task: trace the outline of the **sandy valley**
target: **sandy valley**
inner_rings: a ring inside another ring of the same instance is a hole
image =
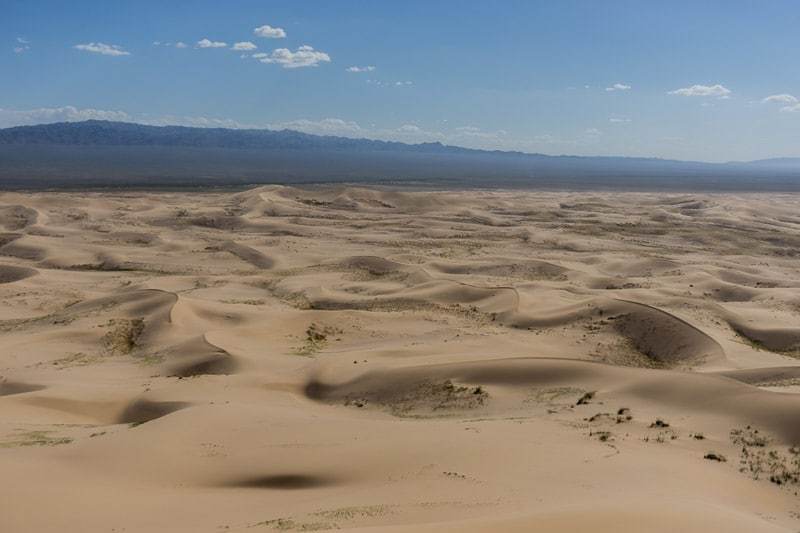
[[[351,529],[363,531],[570,531],[797,532],[800,521],[800,196],[788,194],[686,194],[477,190],[423,191],[356,188],[293,188],[274,186],[238,192],[7,192],[0,198],[0,532],[194,532]]]

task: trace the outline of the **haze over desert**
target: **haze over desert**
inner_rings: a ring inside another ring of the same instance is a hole
[[[793,532],[800,528],[800,423],[800,275],[800,198],[795,194],[730,194],[428,189],[328,186],[266,186],[246,190],[186,191],[5,192],[0,194],[0,413],[0,531],[297,531],[343,529],[362,531],[576,531]]]

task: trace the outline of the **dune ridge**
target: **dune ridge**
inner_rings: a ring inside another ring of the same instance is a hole
[[[62,531],[66,523],[91,533],[111,530],[180,532],[352,530],[361,531],[717,531],[792,532],[798,530],[796,452],[800,442],[800,280],[796,252],[800,239],[800,197],[793,194],[692,194],[474,190],[422,190],[341,186],[298,188],[274,185],[242,191],[133,191],[0,193],[0,468],[11,482],[0,487],[0,531]]]

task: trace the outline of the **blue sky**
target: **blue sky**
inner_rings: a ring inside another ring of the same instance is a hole
[[[49,121],[107,118],[158,124],[291,128],[310,132],[417,142],[434,141],[473,147],[559,154],[648,156],[719,161],[800,155],[800,68],[796,67],[800,40],[800,5],[791,1],[505,1],[218,1],[72,1],[3,0],[0,7],[0,127]]]

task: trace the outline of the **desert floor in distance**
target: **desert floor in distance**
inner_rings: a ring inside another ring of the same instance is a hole
[[[513,191],[417,191],[356,188],[290,188],[274,186],[239,192],[1,193],[0,202],[0,532],[196,532],[348,529],[382,531],[796,532],[800,526],[800,305],[800,196]]]

